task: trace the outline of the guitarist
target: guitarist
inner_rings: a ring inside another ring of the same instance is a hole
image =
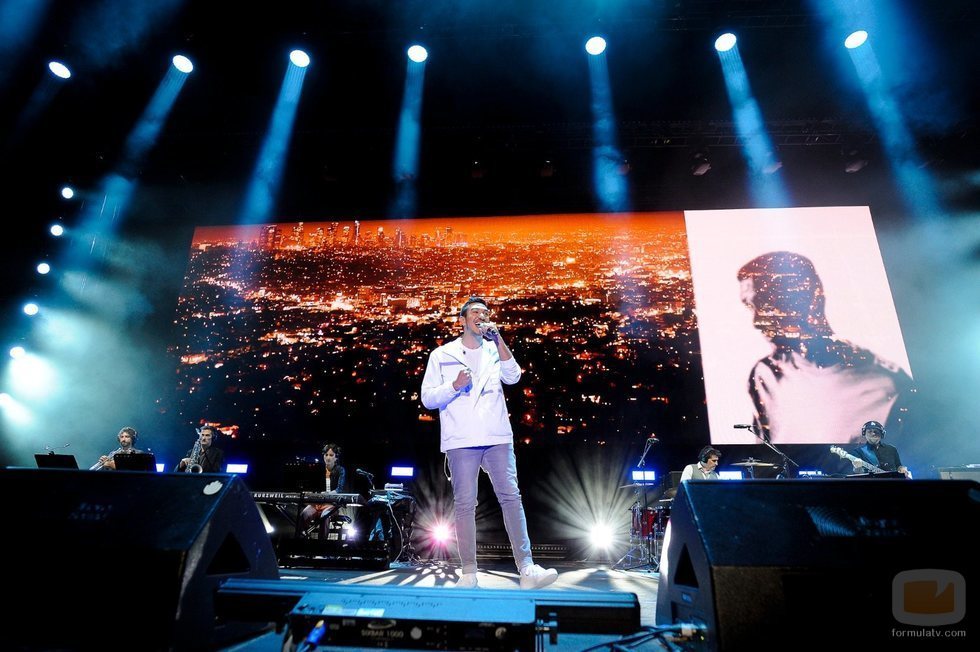
[[[911,473],[902,463],[897,448],[888,444],[882,443],[885,433],[885,429],[882,424],[876,421],[868,421],[862,427],[861,433],[867,443],[852,451],[853,455],[865,461],[886,471],[897,471],[903,473],[906,477],[911,478]],[[857,461],[851,461],[856,473],[862,472],[862,465]]]

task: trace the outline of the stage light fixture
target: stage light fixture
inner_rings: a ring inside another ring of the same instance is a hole
[[[857,30],[847,36],[844,42],[845,48],[850,49],[858,48],[866,42],[868,38],[868,32],[864,30]]]
[[[449,541],[451,537],[451,529],[446,523],[437,523],[431,530],[433,542],[439,545],[446,545]]]
[[[193,71],[194,66],[190,59],[183,55],[175,55],[172,60],[174,67],[181,72],[187,74]]]
[[[699,150],[692,155],[692,162],[690,170],[692,175],[697,176],[703,176],[711,170],[711,165],[707,151]]]
[[[289,58],[292,63],[298,67],[303,68],[307,67],[310,64],[311,60],[308,54],[301,50],[297,49],[290,52]]]
[[[47,64],[50,72],[60,79],[69,79],[71,76],[71,70],[64,64],[57,61],[52,61]]]
[[[407,51],[407,55],[409,59],[417,63],[421,63],[426,61],[428,54],[426,48],[420,45],[416,44],[409,47]]]
[[[73,188],[69,186],[63,186],[60,192],[61,196],[65,199],[73,199],[75,192]]]
[[[49,229],[50,234],[55,237],[59,237],[63,235],[65,231],[64,227],[61,225],[56,223],[51,225]]]
[[[30,316],[34,316],[38,314],[39,310],[39,305],[33,302],[28,302],[23,307],[23,311],[26,315]]]
[[[15,359],[21,359],[26,355],[26,351],[24,347],[18,345],[13,347],[9,350],[9,354],[11,358]]]
[[[408,466],[392,466],[391,468],[390,477],[394,478],[397,477],[405,477],[410,478],[414,477],[414,467]]]
[[[46,262],[41,262],[36,266],[36,270],[39,274],[44,275],[48,274],[51,270],[50,265]]]
[[[248,470],[248,464],[234,463],[230,463],[226,465],[226,473],[243,474],[247,474]]]
[[[607,45],[605,39],[599,36],[593,36],[586,42],[585,49],[589,55],[596,56],[604,52]]]
[[[732,49],[736,45],[737,39],[733,33],[727,32],[717,38],[714,44],[715,49],[720,52],[726,52]]]

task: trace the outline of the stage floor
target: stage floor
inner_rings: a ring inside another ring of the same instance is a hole
[[[637,596],[640,606],[642,626],[655,625],[655,609],[659,575],[646,569],[613,570],[610,563],[568,562],[547,562],[540,565],[556,568],[560,574],[556,582],[545,590],[591,592],[605,592],[612,591],[633,593]],[[310,583],[311,589],[320,583],[396,587],[402,586],[423,587],[446,587],[446,591],[452,591],[456,578],[456,565],[440,561],[429,561],[417,565],[393,564],[390,569],[369,571],[361,570],[280,568],[280,576],[283,581],[299,583]],[[490,592],[496,589],[519,589],[517,573],[512,561],[487,562],[481,561],[478,576],[481,589]],[[557,646],[544,641],[544,650],[583,650],[592,646],[614,642],[620,639],[619,635],[569,634],[559,632]],[[238,644],[223,648],[227,651],[244,652],[280,652],[285,634],[270,632]],[[667,649],[655,641],[632,649],[643,650],[661,650]],[[331,648],[351,650],[372,649],[377,648]]]

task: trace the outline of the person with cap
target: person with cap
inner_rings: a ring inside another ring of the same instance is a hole
[[[880,422],[872,420],[865,423],[862,427],[861,434],[865,440],[865,444],[853,450],[851,454],[859,460],[852,460],[852,465],[856,474],[864,471],[863,461],[885,471],[896,471],[902,473],[908,478],[912,477],[908,468],[902,464],[897,447],[881,442],[885,435],[885,428]]]
[[[554,582],[559,574],[553,569],[545,569],[533,562],[523,503],[518,484],[513,432],[503,392],[503,385],[514,385],[520,380],[522,371],[497,326],[492,321],[488,303],[480,297],[471,297],[462,306],[457,320],[462,331],[460,337],[438,347],[430,354],[421,389],[421,400],[426,409],[439,410],[441,437],[441,450],[446,456],[455,505],[455,527],[462,572],[456,587],[477,588],[476,531],[475,509],[477,502],[479,471],[483,468],[489,476],[502,511],[504,524],[519,573],[521,589],[539,589]]]

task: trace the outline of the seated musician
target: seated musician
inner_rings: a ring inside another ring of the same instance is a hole
[[[340,465],[341,448],[333,443],[326,443],[322,449],[322,456],[324,463],[324,492],[344,493],[346,489],[346,469]],[[307,531],[315,524],[320,523],[319,531],[323,533],[326,523],[338,507],[332,503],[306,505],[300,514],[300,523],[303,530]]]
[[[131,454],[140,453],[144,452],[134,447],[138,435],[135,429],[127,426],[122,428],[117,435],[117,440],[120,446],[113,451],[102,456],[99,459],[91,468],[91,470],[116,470],[114,456],[118,454]]]
[[[911,472],[902,462],[896,447],[883,443],[882,440],[885,436],[885,428],[881,423],[873,420],[865,423],[862,427],[861,434],[865,440],[865,444],[853,450],[852,455],[859,459],[851,461],[855,473],[865,473],[865,466],[860,461],[865,462],[884,471],[897,471],[911,479]]]

